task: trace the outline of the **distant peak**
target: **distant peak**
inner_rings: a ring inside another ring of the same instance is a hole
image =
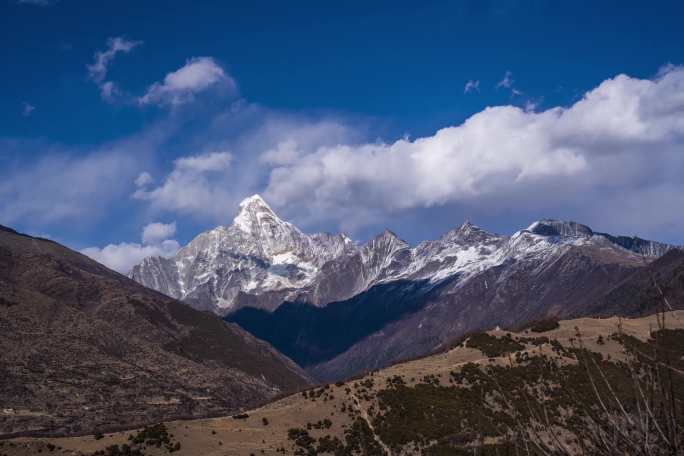
[[[379,234],[369,241],[367,245],[382,245],[380,244],[389,245],[395,245],[401,247],[405,247],[409,245],[406,242],[397,236],[394,232],[387,228],[385,228],[382,233]]]
[[[542,219],[531,224],[526,230],[535,234],[543,236],[577,237],[591,237],[594,233],[590,227],[576,222],[551,219]]]
[[[464,242],[468,243],[475,242],[486,242],[499,236],[488,232],[476,225],[472,223],[470,219],[466,218],[462,224],[457,228],[453,229],[442,236],[441,240],[452,242]]]

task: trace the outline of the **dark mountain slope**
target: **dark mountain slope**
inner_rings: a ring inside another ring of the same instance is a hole
[[[609,244],[603,245],[566,245],[551,255],[527,255],[484,270],[464,280],[460,275],[450,277],[435,285],[427,282],[396,281],[378,285],[348,300],[332,303],[323,308],[301,303],[285,303],[273,312],[258,309],[244,308],[226,317],[257,336],[266,340],[323,380],[336,380],[368,370],[380,368],[401,360],[426,355],[468,332],[496,327],[516,327],[527,322],[551,316],[565,318],[597,313],[596,303],[643,267],[641,257]]]
[[[21,433],[77,433],[135,425],[182,416],[188,417],[230,412],[306,385],[309,379],[296,365],[269,346],[236,326],[225,323],[213,315],[194,310],[179,302],[146,288],[82,255],[51,241],[20,234],[0,226],[0,396],[0,434]]]
[[[377,285],[369,290],[350,299],[329,304],[324,308],[301,302],[285,303],[272,312],[261,309],[245,307],[225,317],[226,320],[236,323],[258,337],[268,341],[285,354],[303,366],[308,366],[332,359],[369,335],[380,330],[388,324],[420,310],[425,305],[430,288],[423,282],[398,281]]]
[[[649,315],[662,309],[664,302],[661,296],[661,291],[672,309],[667,308],[663,310],[684,309],[684,249],[672,249],[655,261],[636,270],[604,296],[598,299],[591,312],[598,315],[617,315],[638,316]]]
[[[319,379],[332,380],[349,376],[368,370],[380,368],[401,360],[425,355],[439,349],[468,332],[497,327],[516,327],[527,322],[548,317],[568,318],[592,314],[595,310],[595,302],[623,282],[642,266],[637,256],[623,256],[619,250],[608,250],[585,245],[564,247],[555,256],[512,260],[485,270],[465,281],[451,279],[436,292],[426,297],[419,312],[407,314],[353,345],[345,352],[316,366],[306,366]]]

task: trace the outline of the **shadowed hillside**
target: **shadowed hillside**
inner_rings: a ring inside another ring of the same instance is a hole
[[[73,434],[124,427],[177,417],[203,416],[230,412],[244,406],[252,406],[274,396],[307,385],[308,378],[296,365],[270,347],[234,325],[227,324],[214,315],[197,311],[179,302],[148,289],[82,255],[51,241],[23,235],[3,227],[0,231],[0,401],[0,434],[25,433]]]

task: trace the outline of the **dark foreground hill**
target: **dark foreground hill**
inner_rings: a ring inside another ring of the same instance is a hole
[[[51,241],[23,235],[0,226],[0,434],[74,434],[134,426],[161,420],[223,414],[260,403],[279,394],[305,386],[309,381],[305,373],[266,343],[208,313],[204,313],[142,286],[80,254]]]

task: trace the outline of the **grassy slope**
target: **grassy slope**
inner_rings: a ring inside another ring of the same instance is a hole
[[[347,382],[324,386],[284,398],[252,411],[243,420],[230,417],[167,423],[169,431],[182,446],[178,454],[192,456],[296,454],[306,446],[310,437],[317,441],[312,447],[320,447],[320,442],[334,447],[336,437],[344,447],[338,454],[355,454],[349,450],[354,446],[359,454],[380,454],[389,449],[395,454],[460,454],[458,448],[474,440],[491,445],[502,443],[496,436],[497,425],[506,422],[505,416],[491,422],[491,410],[481,414],[488,406],[472,393],[476,388],[469,388],[482,371],[477,369],[487,366],[490,372],[501,371],[497,381],[513,383],[512,388],[524,378],[539,374],[533,367],[537,355],[558,356],[558,346],[570,350],[579,344],[577,332],[579,327],[583,347],[614,361],[624,359],[624,347],[611,337],[621,325],[623,334],[645,343],[656,324],[655,316],[637,319],[595,319],[585,318],[560,322],[560,327],[544,332],[525,331],[511,334],[511,340],[504,331],[488,332],[491,337],[476,336],[443,353],[396,365]],[[87,454],[110,445],[126,443],[129,432],[106,435],[101,441],[90,437],[49,440],[51,444],[82,454]],[[33,439],[22,439],[4,443],[0,451],[12,456],[32,454],[47,442]],[[668,328],[684,328],[684,310],[667,314]],[[575,364],[571,358],[563,358],[563,364],[572,369]],[[145,454],[167,454],[165,450],[150,449]],[[424,449],[416,449],[416,444],[425,445]],[[485,435],[473,435],[474,430]],[[588,393],[585,387],[579,394]],[[518,350],[517,354],[506,350]]]

